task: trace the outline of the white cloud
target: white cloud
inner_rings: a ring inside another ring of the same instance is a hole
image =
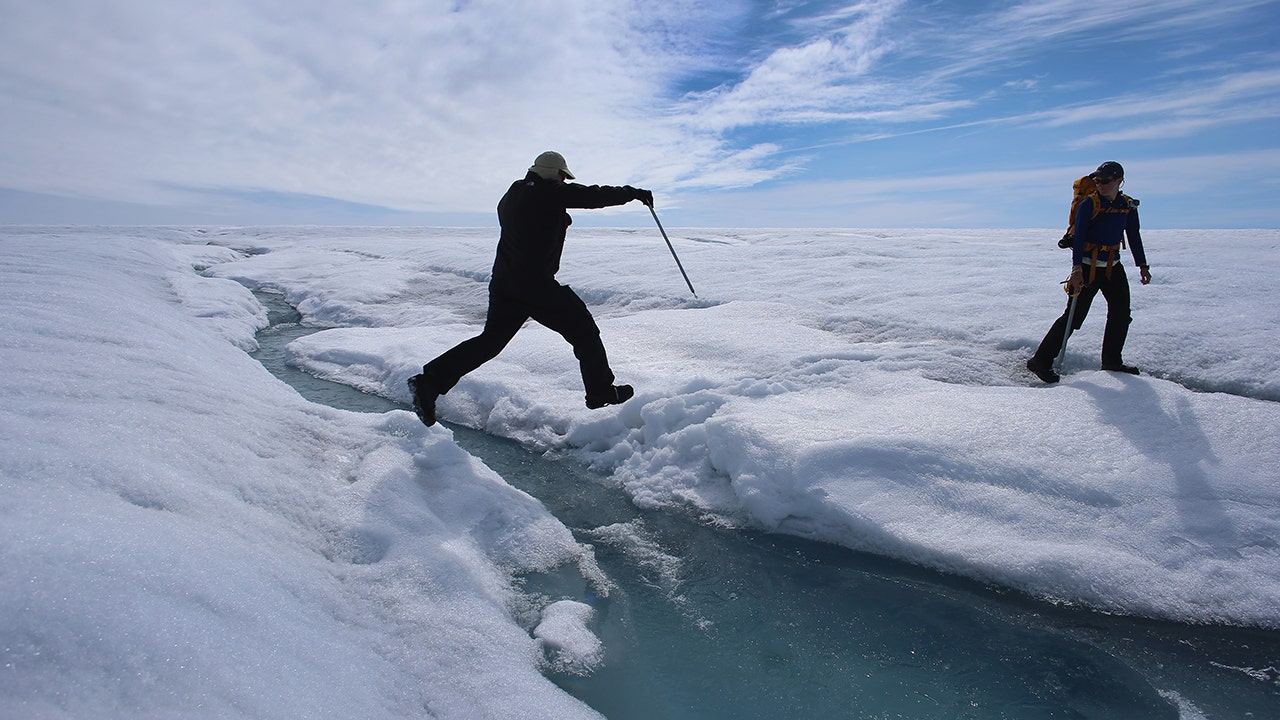
[[[1070,147],[1088,147],[1113,142],[1188,137],[1212,128],[1260,120],[1280,119],[1280,68],[1215,76],[1201,81],[1181,83],[1171,90],[1108,98],[1084,105],[1056,110],[1043,115],[1050,127],[1088,124],[1103,119],[1123,120],[1122,127],[1104,132],[1092,133],[1070,143]]]
[[[663,114],[664,55],[677,41],[651,47],[626,24],[633,8],[617,0],[491,0],[366,3],[230,0],[214,3],[119,0],[109,3],[51,0],[6,8],[0,31],[0,133],[25,140],[0,149],[0,185],[27,191],[93,195],[136,202],[181,202],[181,188],[256,190],[317,195],[412,210],[490,210],[500,193],[542,149],[560,148],[586,182],[639,183],[672,155],[687,161],[669,174],[688,180],[707,166],[721,182],[750,183],[769,174],[752,165],[760,149],[729,149],[712,133],[692,133]]]
[[[799,180],[734,192],[688,196],[678,212],[681,224],[753,227],[1040,227],[1060,233],[1066,227],[1072,180],[1092,170],[1101,159],[1089,163],[899,177],[890,176],[823,182]],[[1269,195],[1280,178],[1280,149],[1171,157],[1121,156],[1128,178],[1125,190],[1143,199],[1143,226],[1171,228],[1274,227],[1280,220],[1280,209],[1271,204],[1258,205],[1256,196],[1239,205],[1234,201],[1247,191],[1258,197]],[[1058,236],[1048,232],[1047,239],[1056,241]]]
[[[890,138],[946,139],[940,130],[997,126],[1041,130],[1042,146],[1086,147],[1199,133],[1223,123],[1275,118],[1280,70],[1239,71],[1239,63],[1202,80],[1202,72],[1100,100],[1080,89],[1064,93],[1057,77],[1024,66],[1062,44],[1124,40],[1177,27],[1177,37],[1196,39],[1193,28],[1214,26],[1262,0],[1227,7],[1190,0],[1121,0],[1083,10],[1076,0],[922,5],[912,0],[814,3],[676,0],[389,0],[360,4],[333,0],[223,0],[215,4],[186,0],[45,0],[39,3],[0,0],[0,134],[18,141],[0,144],[0,188],[158,204],[202,204],[221,191],[237,202],[256,192],[319,197],[413,211],[490,214],[499,195],[542,149],[559,149],[584,182],[648,184],[661,194],[732,188],[801,177],[821,147]],[[1001,105],[1014,94],[1025,100],[1042,94],[1072,100],[1071,106]]]
[[[985,93],[974,93],[971,86],[959,84],[962,78],[991,74],[1051,53],[1067,44],[1114,42],[1149,32],[1152,25],[1187,33],[1237,19],[1243,7],[1207,6],[1197,0],[1121,0],[1083,9],[1076,0],[1037,0],[1009,6],[993,3],[985,8],[974,5],[929,7],[927,14],[911,2],[884,0],[843,5],[816,16],[789,21],[807,32],[802,43],[775,48],[738,80],[691,96],[685,108],[689,127],[717,132],[754,127],[845,123],[878,129],[861,134],[875,136],[898,135],[883,126],[943,119],[990,100]],[[1086,108],[1046,112],[1050,121],[1064,124],[1084,120],[1092,112],[1116,113],[1116,108]],[[1027,91],[1036,90],[1044,78],[993,81],[992,89]],[[1138,98],[1129,111],[1139,114],[1148,100]],[[1247,7],[1263,5],[1272,0],[1253,0]]]
[[[1275,0],[1243,0],[1231,3],[1206,3],[1199,0],[1116,0],[1084,6],[1077,0],[1029,0],[1015,4],[992,4],[992,12],[965,19],[962,15],[930,32],[920,32],[914,44],[914,50],[919,53],[949,57],[951,62],[939,70],[943,78],[1001,66],[1031,54],[1055,51],[1059,42],[1087,43],[1086,47],[1097,48],[1106,42],[1121,38],[1133,39],[1159,32],[1188,31],[1203,33],[1212,26],[1233,21],[1250,8],[1269,5]]]
[[[718,131],[759,124],[809,123],[872,117],[885,112],[910,113],[898,95],[902,88],[878,81],[871,72],[880,58],[893,49],[893,41],[884,34],[886,26],[903,4],[902,0],[874,0],[845,8],[819,19],[808,20],[815,35],[799,45],[777,48],[751,69],[741,81],[691,96],[687,109],[693,126]]]

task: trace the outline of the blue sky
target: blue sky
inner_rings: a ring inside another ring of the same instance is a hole
[[[1280,229],[1280,0],[1033,1],[1026,2],[872,0],[867,2],[620,0],[273,0],[110,0],[0,1],[0,223],[493,225],[496,200],[543,149],[562,151],[581,182],[650,187],[666,226],[775,227],[1064,227],[1072,180],[1107,159],[1127,167],[1126,191],[1141,199],[1144,227]],[[577,214],[583,225],[651,224],[648,213],[631,207]]]

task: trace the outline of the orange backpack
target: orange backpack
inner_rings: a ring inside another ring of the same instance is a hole
[[[1096,184],[1092,175],[1086,175],[1073,182],[1073,198],[1071,204],[1067,231],[1057,244],[1061,248],[1072,248],[1072,238],[1075,231],[1075,223],[1077,210],[1081,201],[1090,196],[1093,200],[1093,212],[1090,219],[1095,219],[1102,211],[1101,199]],[[1127,213],[1132,208],[1139,207],[1139,200],[1130,197],[1120,192],[1117,197],[1118,201],[1109,212],[1120,212]]]

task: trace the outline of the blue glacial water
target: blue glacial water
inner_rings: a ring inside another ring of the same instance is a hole
[[[603,597],[575,574],[526,577],[524,590],[531,598],[580,600],[597,608],[596,632],[606,645],[605,663],[588,677],[547,671],[550,679],[612,720],[678,720],[826,718],[1211,718],[1280,718],[1280,632],[1227,627],[1197,627],[1116,616],[1052,605],[1018,594],[877,557],[791,537],[721,527],[682,513],[639,510],[609,479],[572,460],[531,451],[514,442],[450,424],[456,442],[517,487],[540,499],[583,542],[594,545],[598,563],[614,587]],[[274,325],[260,333],[257,359],[310,400],[364,413],[406,409],[398,403],[315,378],[287,364],[287,343],[316,329],[299,326],[297,314],[275,296],[265,295]]]

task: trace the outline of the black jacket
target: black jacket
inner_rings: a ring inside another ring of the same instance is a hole
[[[566,210],[570,208],[592,209],[625,204],[636,197],[635,189],[625,186],[590,186],[546,180],[530,170],[524,179],[514,182],[498,204],[497,209],[501,230],[493,272],[493,280],[516,290],[533,290],[556,282],[554,277],[559,268],[567,228],[572,221]]]

